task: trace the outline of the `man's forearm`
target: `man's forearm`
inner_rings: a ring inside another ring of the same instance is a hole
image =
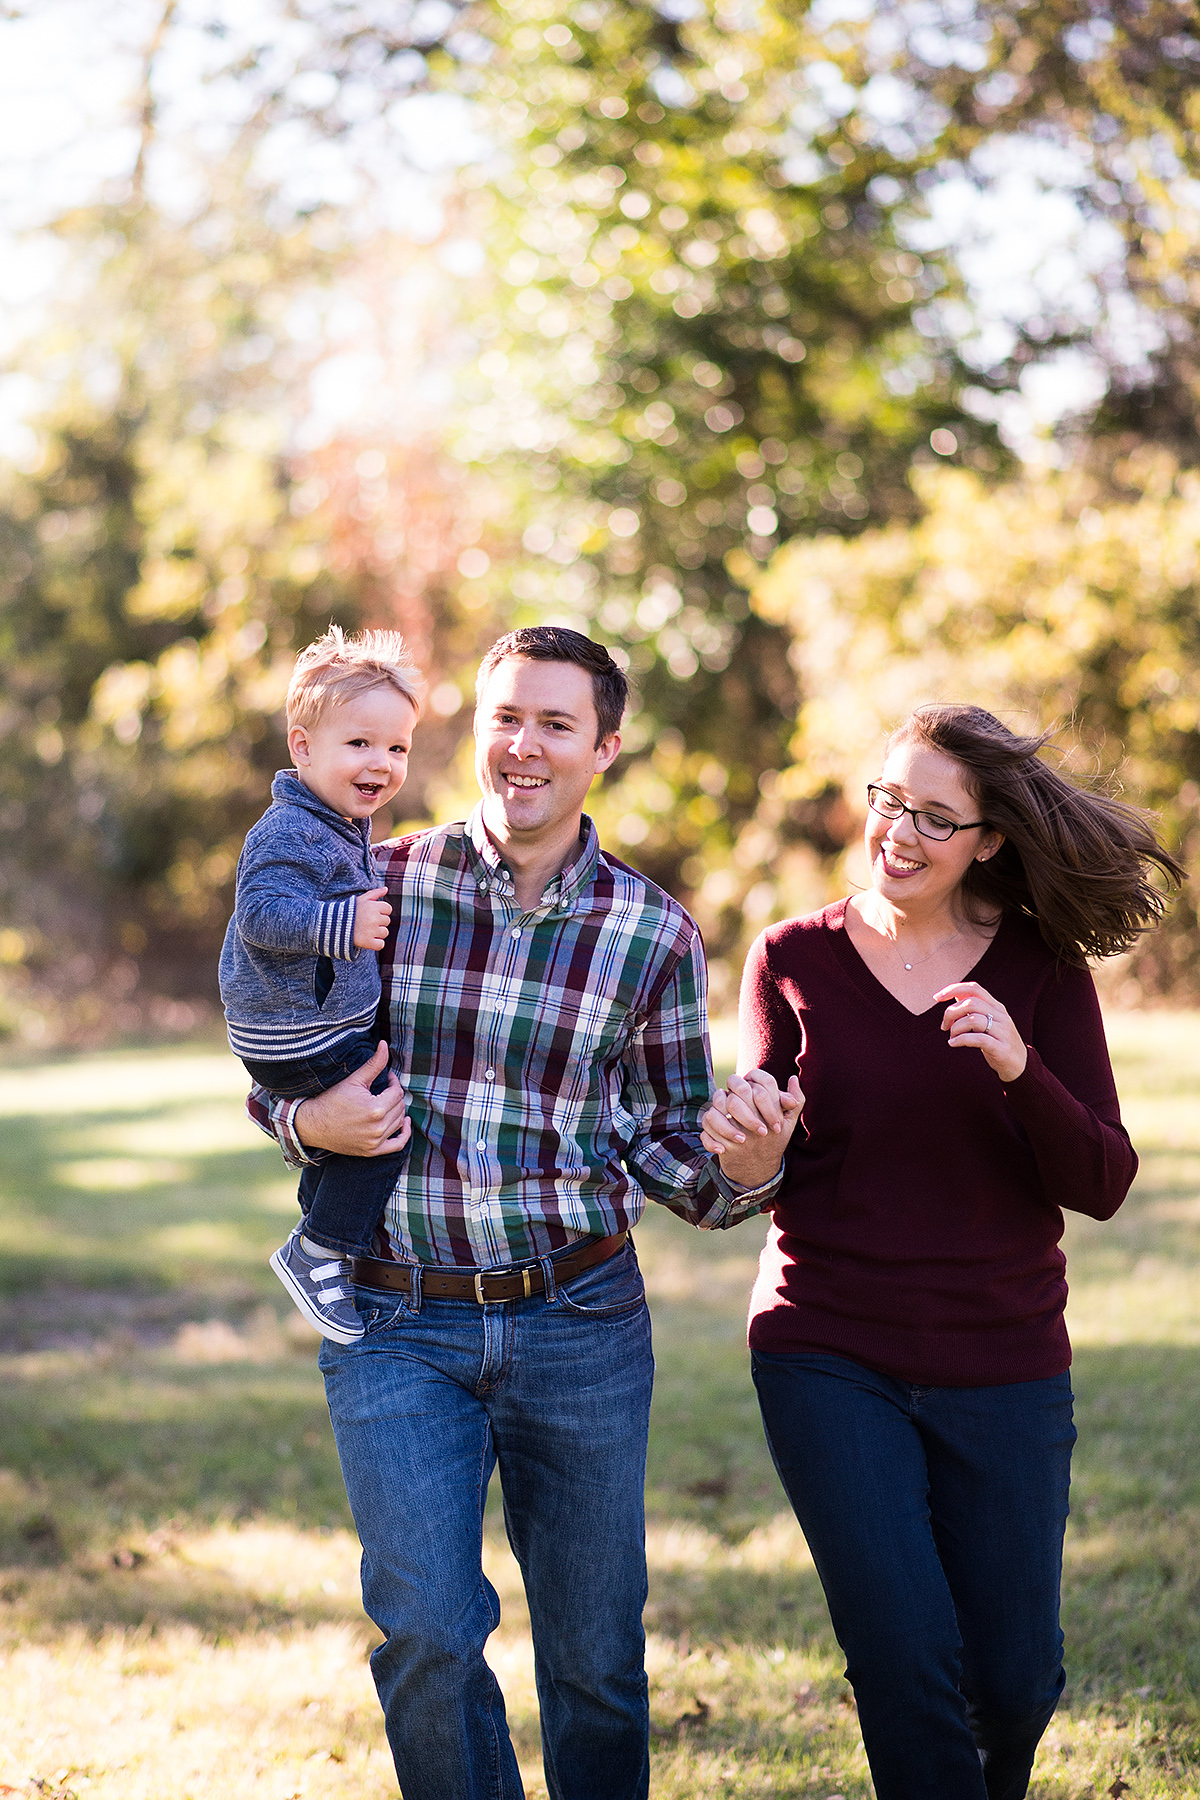
[[[301,1102],[292,1119],[292,1129],[299,1141],[309,1149],[356,1157],[367,1157],[392,1153],[405,1146],[410,1134],[403,1089],[393,1073],[389,1078],[388,1085],[380,1094],[371,1093],[371,1083],[386,1065],[386,1047],[381,1047],[371,1062],[325,1092]]]
[[[782,1171],[783,1154],[776,1141],[772,1141],[773,1133],[766,1138],[757,1137],[748,1138],[746,1143],[726,1150],[719,1157],[720,1170],[730,1182],[743,1189],[756,1189],[774,1181]]]

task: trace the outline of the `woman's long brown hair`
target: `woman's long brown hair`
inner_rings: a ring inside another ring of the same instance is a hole
[[[1035,918],[1046,943],[1064,960],[1076,964],[1126,951],[1142,931],[1159,922],[1167,905],[1163,890],[1149,878],[1154,867],[1175,883],[1186,878],[1181,864],[1159,844],[1146,814],[1131,805],[1074,785],[1039,756],[1050,734],[1019,737],[986,710],[972,705],[928,705],[917,708],[893,734],[888,746],[915,739],[953,758],[963,769],[983,819],[1006,839],[1000,850],[986,862],[972,862],[963,881],[964,901],[973,920],[994,917],[997,909],[1013,908]]]

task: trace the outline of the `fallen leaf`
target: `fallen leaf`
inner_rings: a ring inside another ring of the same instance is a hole
[[[1132,1791],[1129,1784],[1119,1777],[1118,1777],[1106,1792],[1116,1800],[1120,1800],[1120,1797],[1126,1793]]]

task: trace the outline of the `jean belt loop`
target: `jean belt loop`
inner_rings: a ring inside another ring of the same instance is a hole
[[[411,1264],[411,1273],[410,1278],[411,1284],[410,1307],[413,1314],[419,1314],[421,1310],[422,1298],[422,1265],[418,1262]]]
[[[552,1258],[548,1255],[538,1258],[539,1265],[543,1273],[546,1303],[551,1304],[556,1301],[558,1290]]]

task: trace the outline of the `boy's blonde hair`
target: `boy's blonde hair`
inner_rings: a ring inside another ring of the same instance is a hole
[[[402,636],[395,631],[369,630],[347,638],[340,627],[332,623],[326,633],[298,654],[286,698],[287,726],[312,727],[331,706],[343,703],[363,693],[382,686],[390,686],[409,701],[419,716],[421,684],[418,672]]]

